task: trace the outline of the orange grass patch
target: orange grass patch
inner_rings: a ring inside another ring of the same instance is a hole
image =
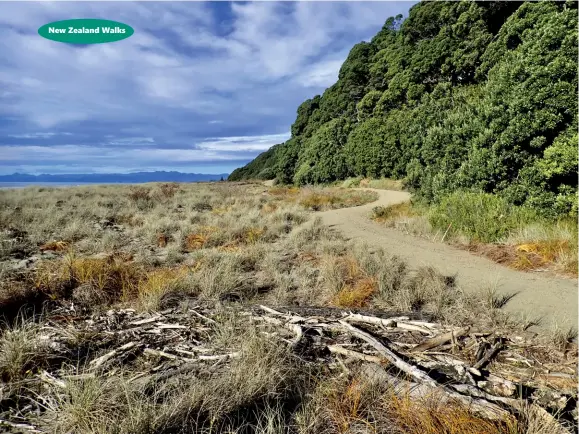
[[[162,248],[166,247],[168,242],[168,238],[165,234],[161,233],[160,233],[158,234],[157,235],[157,246]]]
[[[492,421],[476,416],[463,406],[457,404],[453,405],[448,403],[442,404],[434,399],[415,401],[407,397],[400,398],[393,394],[386,398],[385,404],[388,409],[389,417],[393,419],[394,424],[408,434],[507,434],[520,432],[517,428],[517,423],[515,419],[507,419],[500,421]]]
[[[367,425],[373,432],[377,432],[365,419],[362,409],[362,397],[363,387],[359,380],[353,378],[343,390],[335,390],[327,396],[327,402],[330,418],[340,434],[349,432],[354,423],[362,423]]]
[[[571,247],[567,240],[546,240],[536,242],[514,245],[492,244],[480,244],[474,243],[464,246],[459,246],[469,251],[486,257],[497,263],[519,270],[530,271],[547,268],[556,271],[561,271],[566,274],[577,276],[577,260],[575,254],[575,259],[565,262],[560,260],[566,255],[571,256]],[[564,263],[564,265],[560,267],[559,262]]]
[[[367,276],[364,272],[355,258],[351,257],[341,259],[341,264],[343,279],[345,283],[341,290],[335,296],[333,302],[336,306],[343,307],[362,307],[366,306],[378,289],[378,283],[375,277]]]
[[[74,288],[87,283],[92,287],[102,292],[112,299],[127,299],[136,293],[137,284],[143,273],[142,268],[111,255],[106,258],[76,258],[72,255],[59,262],[49,261],[41,262],[35,271],[33,282],[36,289],[43,291],[53,298],[63,295],[67,288]]]
[[[378,287],[376,279],[368,277],[358,281],[352,285],[345,285],[338,293],[335,297],[334,302],[335,305],[341,307],[352,307],[360,308],[366,306],[372,297],[376,292]]]
[[[61,252],[67,250],[69,247],[69,243],[65,241],[51,241],[40,246],[39,249],[42,251],[54,251]]]
[[[217,233],[220,230],[216,227],[210,226],[204,226],[199,229],[199,232],[187,235],[184,241],[184,246],[185,250],[190,251],[201,249],[205,247],[213,234]]]

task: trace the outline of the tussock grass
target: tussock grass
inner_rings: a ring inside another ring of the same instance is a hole
[[[240,302],[331,306],[425,312],[454,325],[473,324],[524,329],[528,322],[514,320],[500,310],[506,300],[462,293],[459,282],[430,268],[409,269],[403,260],[355,242],[348,242],[307,210],[352,206],[373,200],[371,196],[347,189],[264,187],[259,184],[220,183],[203,185],[148,184],[137,187],[125,186],[78,187],[67,189],[25,189],[18,192],[0,191],[0,200],[8,205],[0,209],[1,240],[11,240],[2,251],[0,274],[0,312],[17,311],[23,306],[42,306],[36,302],[49,300],[54,306],[68,299],[89,312],[120,305],[150,311],[179,306],[180,301],[191,300],[216,306]],[[531,431],[532,416],[505,432],[502,425],[475,418],[464,408],[439,408],[394,398],[387,389],[369,385],[357,376],[329,370],[321,371],[290,352],[284,343],[267,334],[268,328],[258,328],[224,308],[207,330],[216,349],[241,353],[225,367],[216,364],[205,372],[146,387],[130,380],[140,367],[129,365],[110,376],[67,380],[67,387],[42,390],[50,396],[38,425],[50,432],[125,433],[225,432],[298,433],[409,432],[471,432],[544,434],[548,431]],[[0,331],[0,374],[12,387],[10,396],[18,396],[18,383],[48,361],[38,324],[22,322]],[[33,268],[10,272],[18,248],[25,255],[40,255]],[[404,204],[385,212],[388,218],[418,218],[414,207]],[[550,339],[562,351],[573,333],[555,329]],[[513,243],[523,244],[532,232],[512,232]],[[536,241],[541,239],[539,228],[534,228]],[[563,239],[564,225],[557,234]]]
[[[319,211],[357,206],[377,200],[377,194],[370,191],[356,191],[345,188],[311,187],[307,187],[300,189],[293,187],[273,187],[268,190],[268,193],[280,200],[291,203],[296,203],[304,209],[314,211]]]
[[[34,323],[21,321],[17,326],[11,327],[4,331],[0,339],[0,377],[5,384],[23,379],[32,371],[41,368],[48,357],[50,353],[47,343],[43,342],[39,337],[40,334],[38,325]]]
[[[295,409],[295,404],[307,390],[311,370],[292,355],[286,345],[263,336],[255,327],[231,314],[225,316],[214,331],[216,342],[222,341],[228,349],[239,352],[240,356],[234,359],[228,367],[208,376],[184,376],[176,384],[162,383],[147,387],[148,392],[137,382],[129,382],[131,372],[125,372],[113,378],[99,377],[67,381],[65,389],[52,390],[55,399],[51,400],[41,421],[52,432],[122,433],[217,432],[252,432],[258,425],[263,432],[286,425],[287,416]]]
[[[345,188],[369,188],[389,190],[400,191],[404,190],[404,184],[402,180],[398,180],[386,178],[373,179],[369,178],[359,177],[349,178],[344,181],[341,181],[337,184]]]

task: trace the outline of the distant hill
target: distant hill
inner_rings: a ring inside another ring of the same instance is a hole
[[[113,173],[107,174],[60,174],[56,175],[46,174],[35,175],[15,173],[10,175],[0,175],[0,182],[71,182],[94,183],[135,183],[158,182],[188,182],[211,181],[218,181],[222,179],[227,179],[229,174],[225,173],[219,174],[204,174],[158,171],[153,172],[140,172],[124,174],[117,174]]]
[[[262,154],[245,166],[232,172],[230,179],[276,177],[280,182],[300,185],[326,183],[355,176],[402,178],[415,195],[434,204],[455,191],[480,191],[499,195],[513,205],[525,205],[549,216],[556,217],[577,211],[578,76],[577,67],[578,3],[574,1],[540,2],[493,1],[422,1],[410,9],[408,18],[391,17],[370,42],[362,42],[354,46],[342,66],[336,83],[299,106],[290,139]]]

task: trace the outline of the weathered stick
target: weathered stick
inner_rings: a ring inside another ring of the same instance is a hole
[[[448,342],[452,340],[453,334],[455,338],[457,338],[466,335],[470,329],[469,327],[466,327],[453,331],[431,338],[420,344],[412,348],[409,352],[422,352],[431,349],[435,348]]]
[[[354,358],[374,363],[381,364],[384,360],[381,358],[376,356],[368,355],[355,351],[347,349],[343,347],[336,345],[328,345],[327,348],[331,353],[340,354],[345,356]]]
[[[497,405],[478,398],[463,395],[445,386],[438,383],[424,372],[403,360],[371,335],[345,322],[340,320],[341,324],[354,335],[370,344],[385,358],[392,363],[395,367],[409,375],[420,383],[424,384],[432,388],[438,388],[450,397],[471,407],[475,411],[484,416],[491,419],[495,419],[509,414]]]
[[[351,313],[342,319],[343,321],[373,324],[385,327],[387,328],[396,326],[396,322],[400,320],[409,319],[408,317],[401,317],[387,318],[387,319],[369,316]]]
[[[490,361],[499,351],[502,347],[503,343],[502,344],[502,340],[498,339],[500,340],[494,344],[486,353],[486,354],[472,367],[476,369],[480,369]]]
[[[236,358],[241,356],[241,352],[233,352],[235,353],[231,353],[220,355],[202,355],[198,356],[198,359],[203,360],[219,360],[231,358]]]
[[[15,423],[0,419],[0,425],[8,426],[12,428],[29,431],[30,432],[37,433],[41,433],[44,431],[37,430],[33,425],[22,423]]]
[[[266,312],[267,312],[274,315],[281,316],[292,319],[292,321],[306,321],[306,318],[293,314],[285,314],[276,310],[271,308],[264,305],[259,305],[260,308]]]
[[[192,309],[189,309],[189,312],[204,320],[209,323],[214,324],[216,324],[216,321],[205,316]]]
[[[89,364],[93,365],[93,368],[96,368],[100,366],[120,352],[125,351],[134,347],[138,344],[134,341],[123,345],[117,349],[111,351],[96,359],[92,360]]]
[[[175,355],[164,352],[159,350],[155,350],[150,348],[146,348],[143,352],[145,354],[154,356],[167,358],[172,360],[179,359],[179,357]],[[189,360],[191,359],[187,359],[185,360]]]
[[[141,320],[134,321],[129,323],[130,325],[134,325],[139,326],[137,325],[142,325],[157,321],[163,317],[160,315],[155,315],[155,316]]]
[[[44,371],[44,370],[40,372],[40,379],[45,382],[54,386],[64,389],[67,387],[66,382],[58,379],[46,371]]]

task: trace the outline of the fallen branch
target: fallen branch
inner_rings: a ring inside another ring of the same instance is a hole
[[[231,358],[236,358],[241,356],[241,352],[232,352],[234,353],[230,353],[221,355],[202,355],[197,357],[201,360],[221,360]]]
[[[453,337],[457,338],[466,335],[470,329],[469,327],[465,327],[460,329],[453,331],[431,338],[420,344],[412,348],[409,352],[421,352],[429,350],[437,347],[451,341]]]
[[[37,429],[33,425],[22,423],[15,423],[0,419],[0,425],[8,426],[12,428],[29,431],[30,432],[37,433],[41,433],[44,432]]]
[[[328,345],[327,348],[331,353],[340,354],[349,357],[370,362],[374,363],[379,364],[383,363],[383,359],[379,357],[365,354],[356,351],[350,350],[340,346],[336,345]]]
[[[99,357],[91,361],[89,364],[93,365],[92,368],[97,368],[104,364],[107,361],[119,353],[123,352],[136,346],[138,342],[130,342],[126,344]]]
[[[501,339],[499,339],[486,353],[481,359],[477,361],[473,367],[473,368],[478,369],[480,369],[488,363],[499,351],[502,347],[503,343]]]
[[[445,386],[438,383],[424,372],[412,365],[408,363],[394,353],[375,338],[369,334],[351,325],[344,321],[339,321],[343,326],[354,335],[370,344],[385,358],[401,371],[407,374],[419,382],[433,388],[439,389],[450,397],[471,407],[472,410],[490,419],[495,419],[503,417],[508,414],[505,410],[494,404],[479,398],[465,396]]]
[[[217,322],[203,315],[192,309],[189,309],[189,312],[204,320],[209,323],[214,324]]]

